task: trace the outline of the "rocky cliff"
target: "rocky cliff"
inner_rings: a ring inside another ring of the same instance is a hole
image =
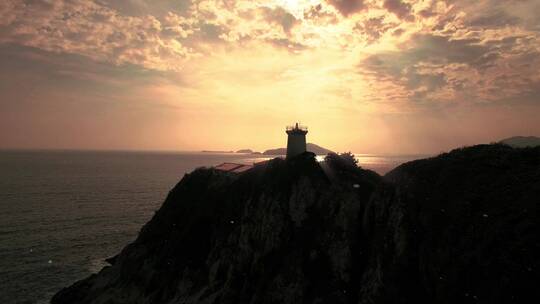
[[[187,175],[172,189],[162,207],[143,228],[135,242],[127,246],[99,273],[60,291],[52,300],[53,304],[68,303],[522,303],[537,294],[539,245],[537,207],[540,196],[540,148],[515,149],[502,145],[484,145],[457,150],[432,158],[404,164],[383,177],[358,167],[348,159],[331,154],[323,164],[316,162],[313,154],[307,153],[290,160],[275,159],[239,175],[208,169],[199,169]]]

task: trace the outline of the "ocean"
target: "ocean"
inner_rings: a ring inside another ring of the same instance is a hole
[[[0,303],[47,303],[56,291],[100,270],[105,264],[104,259],[113,256],[134,239],[141,228],[161,205],[168,192],[185,174],[200,166],[214,166],[224,162],[250,163],[270,159],[266,156],[230,153],[171,152],[51,151],[7,151],[0,151]],[[386,156],[382,155],[358,154],[359,165],[383,174],[401,163],[425,156],[419,155]]]

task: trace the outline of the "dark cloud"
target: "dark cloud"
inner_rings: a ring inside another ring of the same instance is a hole
[[[429,34],[414,35],[409,42],[403,45],[401,51],[388,52],[372,55],[363,60],[359,67],[362,73],[379,81],[388,81],[403,88],[410,93],[410,100],[425,99],[430,94],[446,87],[450,84],[450,89],[454,89],[460,84],[453,80],[449,83],[446,67],[452,64],[461,64],[475,70],[482,71],[494,65],[500,56],[497,52],[490,50],[489,46],[481,45],[479,40],[471,39],[452,39],[448,37]]]
[[[375,55],[369,57],[372,63],[385,62],[395,67],[400,68],[420,62],[437,64],[461,63],[473,66],[482,65],[479,63],[486,64],[489,60],[485,57],[490,57],[494,60],[493,56],[489,54],[490,49],[489,46],[481,45],[479,40],[475,39],[450,39],[450,37],[428,34],[417,34],[412,37],[411,40],[403,45],[403,50],[398,52],[388,52]]]
[[[430,18],[438,15],[434,12],[432,7],[429,8],[425,9],[424,9],[418,12],[418,16],[419,15],[423,18]]]
[[[490,28],[503,27],[513,25],[520,23],[520,19],[507,13],[507,12],[501,9],[495,9],[497,10],[488,11],[483,13],[468,20],[466,24],[470,26],[485,28]]]
[[[402,35],[405,31],[405,30],[401,28],[399,28],[395,29],[392,33],[392,35],[398,37]]]
[[[413,36],[407,44],[408,50],[403,53],[403,55],[413,61],[420,61],[438,63],[457,63],[472,64],[478,60],[489,51],[488,47],[480,44],[480,40],[476,39],[452,39],[449,37],[430,34],[418,34]]]
[[[281,7],[277,7],[273,8],[264,7],[260,9],[264,18],[267,22],[275,24],[280,25],[285,33],[289,33],[292,28],[300,22],[293,15]]]
[[[192,3],[192,0],[178,0],[174,1],[166,0],[125,0],[121,1],[115,0],[95,0],[96,3],[114,9],[123,15],[136,16],[141,16],[150,14],[160,16],[170,12],[175,12],[179,13],[187,11]]]
[[[444,87],[447,83],[445,74],[441,72],[431,73],[423,73],[419,72],[417,68],[410,68],[405,70],[404,76],[406,80],[406,88],[411,89],[417,89],[422,87],[426,88],[426,91],[433,91]]]
[[[203,23],[202,23],[199,28],[198,35],[200,39],[205,40],[211,42],[216,42],[221,40],[219,36],[226,32],[226,29],[221,26],[213,24]]]
[[[540,2],[528,0],[497,0],[471,1],[458,0],[454,1],[446,1],[449,9],[442,14],[437,14],[435,8],[434,2],[427,8],[419,12],[417,16],[426,18],[433,17],[437,17],[437,24],[432,30],[444,30],[448,33],[457,31],[456,26],[461,29],[474,30],[501,29],[507,27],[515,27],[532,31],[540,31]]]
[[[484,54],[475,60],[474,62],[470,63],[470,65],[478,69],[479,70],[484,70],[495,65],[495,62],[501,57],[499,53],[495,52],[492,52]]]
[[[168,82],[180,85],[185,84],[177,73],[145,69],[137,65],[129,64],[118,66],[95,61],[85,56],[74,54],[60,54],[42,50],[38,48],[29,47],[12,44],[0,44],[0,54],[1,78],[5,80],[16,75],[29,81],[24,85],[35,86],[52,87],[70,90],[86,90],[95,92],[97,87],[103,91],[113,92],[115,90],[130,88],[145,84],[150,84],[158,82]]]
[[[366,20],[357,22],[354,28],[354,30],[362,34],[366,35],[368,43],[372,43],[377,41],[382,35],[391,29],[396,27],[398,24],[385,22],[384,16],[378,17],[370,18]]]
[[[395,65],[397,61],[385,61],[379,57],[371,57],[363,62],[363,68],[369,70],[369,72],[365,74],[373,76],[378,82],[383,82],[387,81],[403,88],[409,93],[409,98],[412,100],[418,100],[426,97],[427,95],[445,87],[448,83],[446,74],[442,72],[427,71],[423,71],[414,65],[404,66],[399,67]]]
[[[333,12],[328,11],[323,9],[323,5],[319,4],[318,5],[312,6],[304,12],[304,19],[314,20],[315,21],[324,24],[334,24],[338,22],[338,20],[337,15]]]
[[[457,18],[458,17],[454,14],[450,13],[447,14],[442,16],[438,16],[436,24],[431,28],[431,31],[446,31],[455,32],[457,29],[455,25]]]
[[[23,0],[25,1],[21,1],[26,5],[36,7],[43,10],[50,10],[54,9],[55,5],[54,6],[54,1],[38,0]]]
[[[508,36],[510,37],[505,37],[501,39],[488,40],[484,42],[484,44],[495,47],[507,49],[518,44],[519,44],[521,38],[525,38],[526,37],[518,36]]]
[[[385,9],[393,13],[400,19],[410,21],[414,20],[414,17],[411,12],[411,5],[407,3],[405,3],[400,0],[385,0],[383,5]]]
[[[363,0],[328,0],[328,3],[335,7],[342,15],[346,17],[353,14],[358,12],[366,8],[366,6]]]
[[[361,73],[381,84],[390,84],[403,90],[410,101],[440,101],[446,99],[460,98],[472,102],[479,101],[500,102],[513,101],[526,102],[539,102],[538,97],[533,95],[539,91],[538,86],[539,81],[535,73],[540,65],[540,57],[534,47],[536,40],[530,37],[512,36],[494,40],[466,39],[458,39],[447,36],[431,34],[418,34],[412,36],[409,41],[401,45],[399,51],[385,52],[371,55],[364,59],[358,67]]]
[[[266,39],[266,42],[274,46],[274,47],[287,49],[291,52],[295,53],[299,51],[303,50],[307,48],[308,47],[300,43],[284,38],[276,38],[274,39]]]

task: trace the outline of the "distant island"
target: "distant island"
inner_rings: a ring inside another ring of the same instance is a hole
[[[213,150],[203,150],[200,152],[205,153],[234,153],[234,151],[229,151]]]
[[[531,136],[515,136],[513,137],[507,138],[500,141],[500,143],[501,143],[514,147],[524,148],[525,147],[533,147],[540,146],[540,139],[539,137]]]
[[[265,150],[264,152],[257,152],[246,148],[247,149],[242,149],[235,151],[208,150],[202,150],[201,153],[240,153],[245,154],[270,155],[274,156],[279,155],[286,155],[287,149],[285,148],[277,148]],[[326,148],[320,146],[313,143],[307,143],[306,146],[307,151],[311,152],[317,155],[326,155],[329,153],[334,153],[334,152]]]
[[[250,149],[241,149],[235,152],[238,153],[253,154],[260,154],[260,152],[256,152]]]
[[[312,143],[307,143],[306,146],[307,151],[311,152],[317,155],[326,155],[329,153],[334,153],[334,152],[330,150],[317,145]],[[264,155],[286,155],[287,149],[285,148],[277,148],[275,149],[270,149],[263,152]]]

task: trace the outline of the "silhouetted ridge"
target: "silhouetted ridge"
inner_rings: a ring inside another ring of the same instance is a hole
[[[403,164],[382,178],[373,172],[359,168],[346,156],[328,155],[324,163],[317,163],[313,153],[306,152],[287,161],[277,158],[240,174],[233,174],[212,169],[198,169],[187,175],[172,189],[162,207],[142,229],[136,241],[125,247],[119,255],[111,259],[112,266],[59,292],[51,303],[520,303],[535,295],[538,264],[537,202],[540,195],[540,148],[515,149],[502,145],[485,145],[456,150],[434,158]]]
[[[540,146],[540,139],[539,137],[531,136],[514,136],[516,137],[512,137],[501,140],[500,143],[509,145],[510,146],[519,148]]]

